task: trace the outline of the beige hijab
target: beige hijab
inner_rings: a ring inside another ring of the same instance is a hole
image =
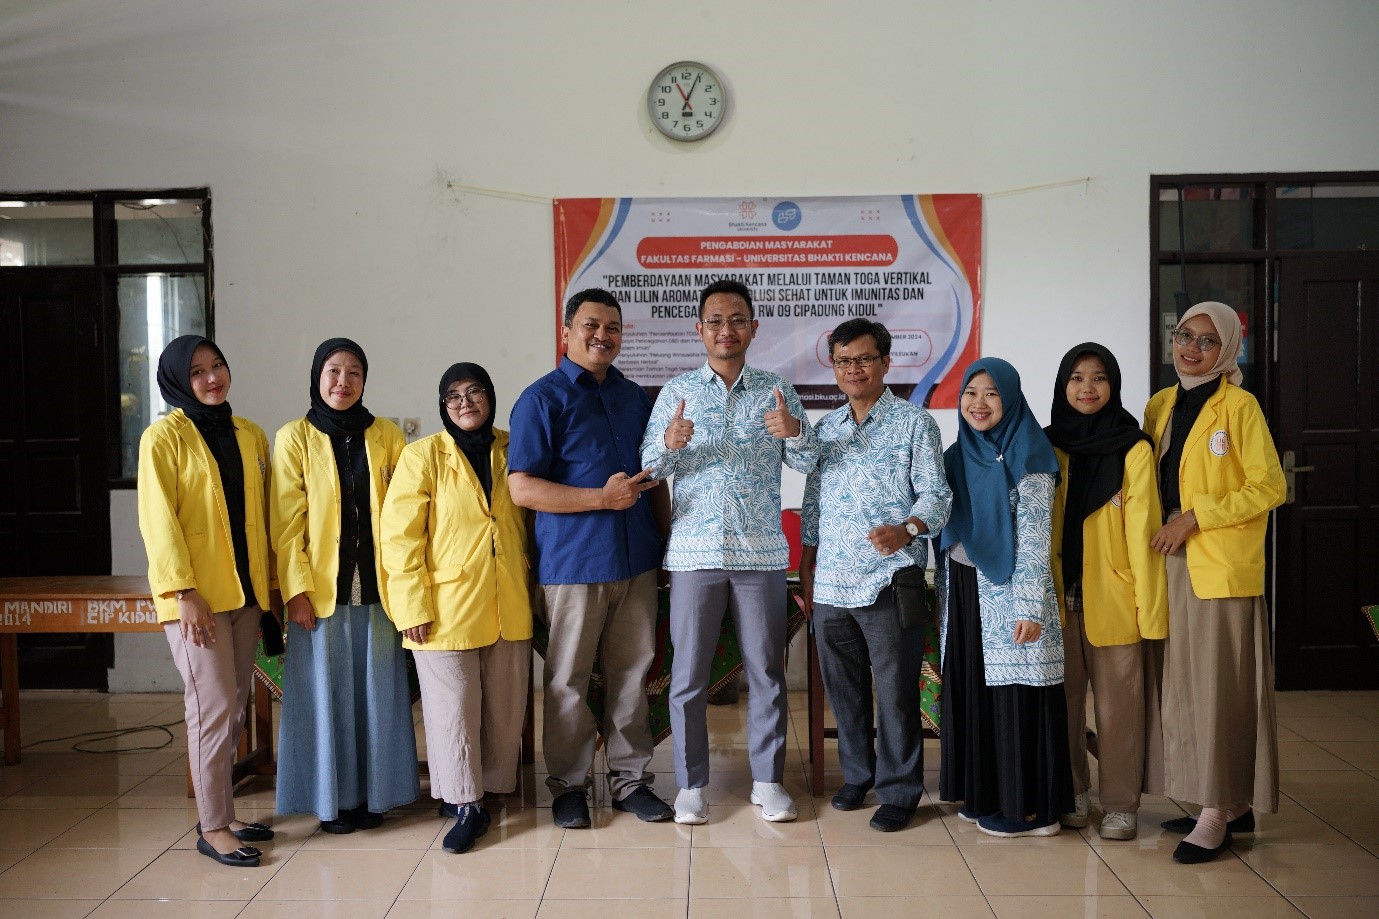
[[[1178,324],[1180,328],[1184,322],[1198,315],[1205,315],[1213,324],[1222,344],[1218,351],[1215,364],[1208,373],[1197,376],[1178,375],[1183,389],[1189,390],[1201,385],[1214,382],[1224,373],[1231,384],[1240,386],[1243,381],[1243,374],[1237,364],[1242,345],[1242,327],[1237,311],[1222,302],[1206,301],[1194,305],[1183,315]]]

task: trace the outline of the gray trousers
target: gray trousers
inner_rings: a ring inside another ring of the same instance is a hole
[[[647,769],[653,752],[645,680],[655,656],[656,570],[626,580],[588,584],[541,585],[550,637],[544,666],[543,753],[548,772],[547,785],[554,795],[588,786],[598,728],[586,701],[596,654],[600,656],[605,684],[605,700],[603,724],[609,788],[614,800],[621,800],[654,777]]]
[[[674,648],[669,703],[677,784],[682,788],[703,788],[709,781],[708,737],[706,715],[709,677],[725,611],[732,610],[748,683],[749,749],[753,781],[780,782],[784,771],[788,709],[784,670],[786,627],[786,584],[784,571],[737,571],[709,569],[671,572],[671,598],[670,631]]]
[[[818,640],[818,653],[825,690],[837,724],[839,757],[845,783],[864,787],[872,784],[879,802],[913,810],[924,791],[922,722],[919,683],[923,654],[921,628],[902,629],[890,586],[883,589],[871,605],[858,608],[841,608],[815,602],[813,620]]]

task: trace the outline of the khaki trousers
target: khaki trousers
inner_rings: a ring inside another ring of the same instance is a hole
[[[530,640],[510,641],[499,639],[495,644],[476,649],[456,651],[413,651],[422,698],[431,796],[456,805],[477,802],[488,792],[504,794],[515,790],[527,694],[530,690]]]
[[[644,681],[654,659],[657,604],[655,569],[628,580],[601,583],[542,586],[549,638],[544,670],[543,751],[551,791],[556,795],[588,784],[598,730],[586,701],[596,654],[601,660],[605,692],[603,724],[609,788],[614,800],[621,800],[654,777],[647,770],[653,751]]]
[[[216,642],[205,649],[183,640],[180,620],[164,624],[173,661],[184,682],[184,702],[190,776],[203,832],[223,828],[235,820],[232,773],[236,749],[245,726],[245,715],[252,684],[261,610],[256,605],[214,615]]]
[[[1078,795],[1087,792],[1091,784],[1086,737],[1086,697],[1089,683],[1092,691],[1098,751],[1099,796],[1103,812],[1137,813],[1145,775],[1146,751],[1146,725],[1149,706],[1157,706],[1157,698],[1146,697],[1145,641],[1125,645],[1095,646],[1087,639],[1080,583],[1065,593],[1067,618],[1064,630],[1065,666],[1065,689],[1068,713],[1068,735],[1074,790]]]
[[[1262,813],[1276,813],[1279,800],[1279,775],[1276,714],[1268,616],[1263,597],[1200,599],[1193,590],[1183,548],[1166,558],[1170,622],[1163,679],[1163,722],[1165,753],[1165,795],[1213,808],[1247,803]]]

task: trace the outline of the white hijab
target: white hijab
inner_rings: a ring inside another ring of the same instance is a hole
[[[1243,374],[1237,364],[1242,345],[1242,327],[1237,311],[1222,302],[1206,301],[1194,305],[1183,315],[1178,324],[1179,329],[1188,320],[1199,315],[1205,315],[1212,323],[1221,342],[1214,366],[1207,373],[1197,376],[1188,376],[1178,373],[1183,389],[1189,390],[1201,385],[1214,382],[1224,373],[1231,384],[1240,386],[1243,381]]]

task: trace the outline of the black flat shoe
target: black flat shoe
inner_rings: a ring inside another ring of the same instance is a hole
[[[264,842],[274,840],[275,832],[265,824],[259,823],[251,823],[238,830],[231,828],[230,832],[241,842]],[[195,827],[195,831],[200,835],[202,831],[199,821]]]
[[[361,805],[350,812],[352,822],[357,829],[367,830],[377,828],[383,824],[383,815],[368,810],[367,805]]]
[[[354,832],[356,828],[349,811],[340,811],[336,819],[327,821],[322,821],[320,825],[321,829],[325,832],[337,835],[344,835]]]
[[[438,806],[437,811],[438,816],[444,818],[457,818],[459,805],[457,805],[442,801]]]
[[[1164,821],[1160,824],[1161,828],[1169,832],[1181,835],[1187,835],[1195,829],[1197,821],[1195,817],[1184,816]],[[1252,809],[1227,823],[1227,830],[1232,833],[1255,833],[1256,825],[1254,812]]]
[[[1232,834],[1228,829],[1220,846],[1213,849],[1204,848],[1190,843],[1185,840],[1180,842],[1173,855],[1175,861],[1182,864],[1199,864],[1209,862],[1215,859],[1232,845]]]
[[[909,809],[889,804],[881,804],[869,822],[870,827],[881,832],[894,832],[904,829],[908,824],[915,813],[915,809]]]
[[[862,786],[846,783],[835,793],[831,801],[831,806],[835,809],[842,811],[852,811],[861,807],[867,794],[870,789],[870,785]]]
[[[259,823],[250,823],[239,829],[230,829],[233,835],[242,842],[264,842],[274,840],[275,832],[265,824]]]
[[[261,852],[254,847],[240,847],[234,852],[227,854],[219,853],[205,838],[199,837],[196,846],[198,852],[224,865],[235,867],[259,867]]]

